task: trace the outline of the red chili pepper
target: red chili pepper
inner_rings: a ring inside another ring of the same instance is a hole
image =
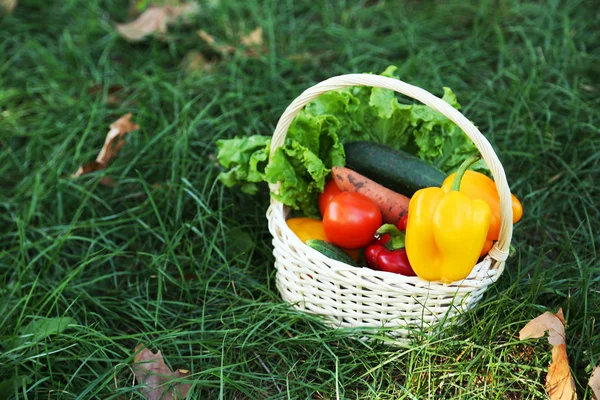
[[[365,249],[364,256],[368,266],[373,269],[377,269],[377,260],[378,254],[386,248],[382,245],[376,243],[369,246]]]
[[[401,249],[390,251],[384,247],[377,255],[376,264],[376,269],[383,271],[401,274],[407,276],[417,276],[410,265],[405,249]]]
[[[405,230],[406,218],[403,218],[396,226],[389,224],[384,225],[378,230],[379,238],[365,250],[365,258],[367,263],[372,269],[400,274],[408,276],[414,276],[416,275],[411,267],[404,248],[404,234],[401,230]],[[401,225],[404,219],[404,226]]]
[[[377,237],[373,243],[374,244],[384,245],[389,242],[390,238],[390,235],[386,233],[387,234],[380,235]]]

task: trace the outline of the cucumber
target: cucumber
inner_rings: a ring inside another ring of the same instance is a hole
[[[340,248],[330,243],[322,240],[312,239],[305,242],[310,247],[316,250],[326,256],[337,261],[343,262],[352,266],[357,266],[354,260],[345,252]]]
[[[441,187],[446,176],[443,172],[424,161],[410,154],[377,143],[362,141],[348,143],[344,145],[346,156],[346,166],[351,169],[394,191],[404,195],[410,197],[418,190],[428,187]]]

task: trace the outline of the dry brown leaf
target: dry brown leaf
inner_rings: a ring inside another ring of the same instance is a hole
[[[553,347],[552,352],[552,362],[548,370],[548,374],[546,378],[546,388],[551,400],[573,400],[577,399],[575,382],[571,374],[566,349],[566,343]]]
[[[198,36],[205,42],[215,50],[219,53],[224,54],[231,54],[236,51],[235,47],[228,45],[218,44],[213,36],[209,34],[203,30],[198,30]]]
[[[263,32],[262,27],[258,27],[253,31],[248,34],[249,35],[242,36],[240,40],[242,44],[249,47],[252,46],[261,46],[263,43]]]
[[[564,329],[564,316],[561,308],[556,314],[546,312],[532,320],[520,331],[520,341],[530,337],[535,338],[539,338],[545,335],[547,330],[549,334],[548,342],[555,346],[562,344],[566,344]]]
[[[593,394],[592,398],[595,400],[600,400],[600,366],[597,366],[592,373],[592,374],[588,383],[589,386],[592,390]]]
[[[200,10],[196,1],[175,6],[155,6],[147,9],[134,21],[124,24],[117,24],[116,28],[123,37],[129,41],[140,41],[148,35],[155,33],[165,34],[167,31],[167,26],[180,19],[196,13]]]
[[[244,52],[245,55],[251,57],[257,57],[261,54],[266,52],[266,48],[263,43],[263,31],[261,27],[257,27],[256,29],[247,35],[241,37],[241,43],[248,48]]]
[[[266,47],[263,41],[263,31],[261,27],[258,27],[248,34],[240,37],[239,44],[244,51],[240,53],[248,57],[256,57],[266,51]],[[214,37],[203,30],[199,30],[198,35],[200,38],[220,54],[225,55],[236,53],[237,48],[234,46],[226,44],[220,44]]]
[[[9,14],[13,12],[16,7],[17,3],[17,0],[0,0],[0,8],[4,13]]]
[[[95,161],[93,161],[82,165],[73,175],[72,173],[72,178],[87,174],[104,169],[105,167],[99,163]]]
[[[124,135],[134,130],[139,129],[139,125],[131,122],[132,113],[128,113],[114,122],[110,126],[110,130],[107,135],[103,146],[96,159],[97,162],[105,166],[109,163],[112,158],[114,158],[122,146],[127,142],[123,139]],[[115,139],[118,142],[115,144]]]
[[[71,177],[74,178],[96,171],[104,169],[108,164],[117,154],[121,147],[125,144],[124,135],[134,130],[139,129],[139,125],[131,122],[132,113],[128,113],[117,120],[110,125],[110,129],[106,137],[105,142],[95,161],[87,163],[81,166]]]
[[[179,369],[173,373],[165,363],[161,352],[153,353],[140,343],[135,349],[134,363],[133,367],[135,376],[138,384],[146,386],[148,390],[143,389],[142,393],[145,398],[149,400],[173,400],[177,399],[181,400],[186,398],[191,387],[191,384],[184,384],[175,382],[171,383],[174,379],[185,377],[191,375],[188,370]]]
[[[212,70],[214,64],[206,60],[206,59],[199,51],[192,50],[186,54],[180,65],[183,70],[189,73],[202,72],[206,72]]]
[[[214,47],[216,42],[213,36],[209,34],[205,31],[201,29],[201,30],[198,31],[198,36],[209,45]]]
[[[575,383],[570,370],[566,351],[565,322],[564,315],[561,308],[556,314],[547,312],[530,321],[520,332],[520,341],[529,338],[538,338],[543,337],[547,331],[549,335],[548,339],[549,343],[553,345],[552,354],[552,361],[549,367],[546,379],[546,388],[551,400],[573,400],[577,399]]]

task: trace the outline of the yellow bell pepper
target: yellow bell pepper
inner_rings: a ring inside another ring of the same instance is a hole
[[[484,174],[478,172],[467,170],[462,179],[460,186],[460,192],[472,199],[479,199],[485,201],[489,206],[491,210],[491,216],[490,227],[487,236],[486,243],[482,251],[482,256],[486,254],[490,249],[494,241],[498,240],[500,229],[500,198],[495,184],[493,180]],[[523,208],[517,197],[511,194],[512,198],[513,224],[518,222],[521,218],[523,214]],[[444,180],[442,187],[446,192],[450,191],[456,173],[453,173]]]
[[[486,240],[491,218],[490,206],[483,200],[470,198],[459,191],[461,180],[465,171],[479,158],[470,158],[461,165],[450,190],[434,187],[422,189],[416,192],[411,199],[409,205],[405,245],[408,258],[413,269],[420,278],[430,281],[439,280],[447,283],[461,280],[467,277],[476,264]]]
[[[288,226],[300,239],[303,243],[309,240],[321,240],[328,241],[324,231],[322,221],[315,219],[305,217],[290,218],[286,222]]]

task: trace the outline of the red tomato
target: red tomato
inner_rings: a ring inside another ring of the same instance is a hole
[[[338,187],[333,179],[327,182],[324,188],[324,192],[319,195],[318,202],[319,209],[322,216],[324,216],[326,207],[329,203],[337,194],[341,193],[341,191]]]
[[[347,192],[342,192],[333,198],[326,207],[323,219],[323,226],[326,235],[330,242],[343,248],[350,249],[355,249],[367,246],[372,242],[376,231],[382,224],[382,215],[377,205],[367,197],[359,193]]]

